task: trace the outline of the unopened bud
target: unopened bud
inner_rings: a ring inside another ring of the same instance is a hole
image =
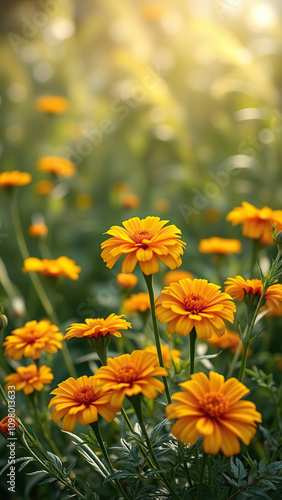
[[[8,324],[8,320],[6,316],[4,314],[0,314],[0,331],[4,330],[6,328]]]
[[[282,231],[281,231],[277,233],[275,237],[275,243],[276,243],[278,247],[282,247]]]

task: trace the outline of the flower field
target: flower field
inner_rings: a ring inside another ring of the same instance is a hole
[[[0,45],[1,61],[0,120],[2,132],[0,143],[0,495],[7,500],[121,500],[209,500],[280,499],[282,494],[282,276],[281,64],[281,6],[279,2],[227,0],[199,1],[122,0],[118,2],[58,0],[18,1],[0,5]]]

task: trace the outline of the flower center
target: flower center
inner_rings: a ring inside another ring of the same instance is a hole
[[[136,366],[130,363],[126,366],[121,368],[117,371],[117,380],[120,382],[125,382],[130,383],[136,380]]]
[[[199,404],[206,416],[211,417],[219,417],[227,410],[228,406],[228,404],[225,398],[222,394],[215,392],[213,393],[207,393],[199,400]]]
[[[184,299],[184,303],[186,310],[192,313],[197,314],[204,309],[206,303],[206,299],[201,294],[197,293],[193,293],[186,295]]]
[[[145,250],[147,247],[146,243],[143,243],[144,238],[145,239],[149,240],[154,236],[154,232],[149,230],[140,230],[142,229],[135,231],[135,233],[131,236],[133,240],[136,244],[140,244]]]
[[[74,398],[78,403],[88,405],[95,401],[96,397],[93,387],[94,386],[87,385],[80,388],[75,391],[73,396]]]

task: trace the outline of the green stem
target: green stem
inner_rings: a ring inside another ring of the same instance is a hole
[[[214,489],[214,484],[212,472],[211,463],[211,457],[212,456],[208,455],[208,463],[209,479],[211,490],[211,494],[212,500],[215,500]]]
[[[99,424],[98,419],[97,421],[90,424],[90,425],[93,430],[98,443],[106,461],[108,465],[110,472],[113,473],[115,472],[108,454],[106,449],[100,432]],[[117,486],[117,487],[122,495],[126,500],[130,500],[127,494],[123,488],[119,480],[115,478],[115,482]]]
[[[160,337],[158,327],[155,310],[155,301],[153,287],[153,275],[146,275],[143,273],[144,278],[146,283],[149,295],[150,300],[152,320],[156,346],[159,359],[160,366],[164,368],[164,365],[161,348]],[[172,403],[171,402],[171,398],[170,393],[166,376],[163,376],[163,382],[165,387],[165,391],[168,404]]]
[[[11,213],[16,237],[20,251],[24,260],[30,257],[28,249],[25,240],[22,228],[18,210],[17,202],[16,191],[12,194],[11,207]],[[29,275],[35,289],[43,307],[47,315],[53,323],[59,325],[58,319],[51,303],[44,289],[38,276],[35,272],[29,272]],[[63,357],[69,373],[72,377],[76,378],[77,376],[76,371],[69,352],[67,347],[65,343],[63,343],[62,351]]]
[[[200,500],[202,484],[203,482],[204,475],[206,464],[207,458],[207,454],[205,453],[203,453],[202,461],[202,465],[200,473],[199,481],[198,485],[196,499],[194,500]]]
[[[134,409],[140,425],[142,432],[144,436],[154,465],[157,470],[162,471],[162,469],[153,449],[150,439],[145,426],[141,405],[141,395],[136,395],[138,396],[133,396],[128,398],[130,401]],[[177,500],[181,500],[177,493],[171,485],[164,472],[160,472],[160,476],[162,480],[165,484],[170,492],[173,498]]]
[[[257,260],[259,248],[259,240],[257,239],[253,239],[252,242],[252,252],[250,270],[250,279],[254,278],[255,270],[255,268]]]
[[[195,365],[195,353],[196,339],[197,337],[195,328],[193,328],[190,334],[190,377],[193,373],[194,375]]]

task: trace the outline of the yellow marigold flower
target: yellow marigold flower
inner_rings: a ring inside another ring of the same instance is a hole
[[[35,271],[39,272],[43,275],[58,277],[67,277],[73,280],[77,280],[79,277],[80,267],[76,265],[75,261],[64,256],[62,256],[57,259],[53,260],[45,259],[40,259],[33,257],[28,258],[24,260],[24,266],[22,270],[24,272],[28,272]]]
[[[135,312],[144,312],[150,309],[150,301],[149,294],[145,292],[141,292],[136,294],[132,294],[129,298],[124,300],[123,304],[123,308],[126,312],[130,313]]]
[[[167,369],[158,366],[158,360],[155,354],[150,353],[143,350],[135,350],[130,354],[126,354],[113,358],[107,358],[108,366],[104,366],[98,369],[94,376],[103,386],[104,390],[112,390],[111,403],[115,408],[120,409],[122,405],[125,396],[133,396],[141,393],[146,397],[150,399],[155,399],[158,392],[163,392],[164,388],[164,384],[155,377],[160,375],[164,376],[168,375]]]
[[[41,195],[45,195],[44,196],[49,194],[53,191],[54,187],[54,184],[50,181],[44,180],[46,181],[38,181],[38,182],[34,184],[34,190],[37,194]]]
[[[18,367],[15,373],[9,374],[5,379],[6,384],[5,388],[7,391],[9,386],[15,386],[15,391],[23,390],[26,395],[31,393],[35,390],[40,391],[42,390],[45,384],[49,384],[54,378],[50,368],[44,365],[38,369],[36,365],[34,364],[25,367]]]
[[[255,279],[248,279],[246,280],[240,276],[236,276],[235,278],[229,278],[225,283],[225,291],[231,295],[235,300],[242,301],[244,300],[245,294],[253,295],[258,297],[262,295],[263,287],[261,280]],[[278,307],[280,302],[282,302],[282,284],[276,284],[270,286],[267,290],[264,295],[264,299],[267,301],[268,307],[274,308]]]
[[[226,329],[226,330],[223,336],[219,337],[215,334],[213,332],[211,338],[207,339],[207,343],[213,347],[221,349],[230,349],[232,353],[235,353],[239,344],[241,347],[240,352],[242,353],[243,349],[243,345],[239,336],[237,332],[232,330]],[[252,352],[251,349],[248,349],[248,354],[246,355],[250,356]]]
[[[161,294],[156,300],[156,316],[161,323],[167,322],[167,330],[169,334],[176,333],[185,336],[189,335],[194,327],[198,337],[202,339],[210,338],[213,331],[219,336],[224,334],[225,328],[224,319],[233,323],[236,308],[229,294],[220,292],[220,287],[205,280],[201,279],[184,279],[165,287]]]
[[[169,286],[171,283],[178,282],[183,279],[187,278],[192,279],[194,279],[194,276],[190,272],[183,270],[179,269],[181,270],[177,270],[171,271],[169,272],[164,275],[164,284],[165,286]]]
[[[119,273],[116,278],[116,282],[121,286],[124,288],[129,288],[134,287],[137,283],[138,281],[138,277],[131,273]]]
[[[132,194],[128,194],[128,195],[123,196],[121,202],[122,206],[128,208],[137,208],[140,204],[140,200],[138,196]]]
[[[0,430],[3,435],[9,435],[10,431],[13,431],[19,427],[20,425],[18,421],[15,416],[10,416],[6,415],[0,422]]]
[[[169,369],[173,369],[172,368],[171,358],[173,360],[175,364],[179,363],[180,361],[180,351],[176,349],[172,349],[171,351],[167,345],[161,345],[161,348],[163,360],[165,368]],[[159,364],[159,360],[156,345],[151,345],[153,346],[149,346],[144,349],[146,352],[150,352],[155,354],[156,355],[158,360],[158,364]]]
[[[111,395],[109,391],[97,383],[97,379],[93,376],[83,376],[76,379],[71,377],[59,384],[58,387],[50,393],[55,395],[49,403],[48,408],[54,407],[52,414],[52,420],[57,423],[63,417],[62,429],[68,431],[72,431],[75,426],[79,421],[81,425],[85,426],[98,420],[98,413],[106,420],[110,422],[115,419],[116,414],[110,402]]]
[[[208,377],[202,372],[191,375],[191,380],[179,384],[184,391],[173,394],[172,399],[176,400],[165,409],[169,419],[178,419],[172,428],[172,433],[178,440],[188,444],[193,445],[200,436],[204,436],[203,447],[205,453],[216,454],[221,450],[228,457],[240,453],[240,444],[238,438],[247,446],[256,432],[256,422],[262,422],[261,414],[256,411],[256,406],[252,402],[240,400],[250,391],[244,385],[234,378],[225,381],[223,376],[211,371]]]
[[[67,110],[68,106],[68,100],[65,98],[60,96],[50,95],[46,95],[40,97],[36,99],[35,104],[36,109],[41,112],[51,114],[61,114],[65,112]]]
[[[62,348],[63,335],[59,331],[58,327],[54,325],[48,320],[42,320],[38,322],[34,320],[26,323],[23,328],[18,328],[12,331],[11,335],[7,336],[3,345],[5,348],[4,354],[16,360],[20,360],[23,356],[32,358],[33,359],[38,359],[43,351],[53,354]]]
[[[203,253],[212,254],[222,254],[241,253],[241,244],[240,240],[236,239],[230,239],[215,237],[210,237],[212,238],[204,239],[200,240],[199,246],[198,248],[199,252]]]
[[[110,314],[106,319],[100,318],[94,318],[85,319],[86,324],[82,323],[75,323],[68,327],[66,331],[65,339],[69,339],[74,337],[81,338],[103,337],[109,334],[117,337],[121,337],[119,330],[127,330],[128,328],[132,328],[130,323],[123,319],[124,315],[120,315]]]
[[[121,256],[126,255],[122,264],[122,272],[127,273],[133,272],[138,261],[144,274],[149,275],[159,272],[159,259],[172,270],[181,265],[181,257],[185,244],[180,240],[180,236],[177,234],[182,232],[173,225],[162,227],[169,221],[161,221],[159,217],[148,217],[140,220],[137,216],[122,223],[125,228],[114,226],[104,234],[110,234],[113,237],[102,243],[102,257],[107,266],[111,269],[116,262]]]
[[[26,172],[22,172],[17,170],[15,171],[10,171],[4,172],[0,174],[0,187],[6,188],[10,188],[16,186],[20,186],[29,184],[31,182],[32,178],[30,174]]]
[[[37,164],[38,169],[42,171],[50,173],[58,176],[69,177],[73,176],[76,172],[76,168],[74,164],[69,160],[65,158],[52,156],[47,156],[38,159]]]
[[[43,235],[47,234],[48,230],[47,226],[43,223],[36,223],[38,224],[33,224],[28,227],[28,231],[30,235],[30,236],[35,237],[43,236]]]
[[[247,202],[242,202],[242,207],[236,207],[227,215],[226,220],[230,221],[232,225],[243,224],[243,235],[253,239],[258,239],[263,244],[273,244],[273,239],[271,233],[271,224],[275,222],[277,231],[278,233],[282,228],[282,210],[276,210],[274,211],[268,207],[263,207],[262,209],[258,209],[254,206]]]

